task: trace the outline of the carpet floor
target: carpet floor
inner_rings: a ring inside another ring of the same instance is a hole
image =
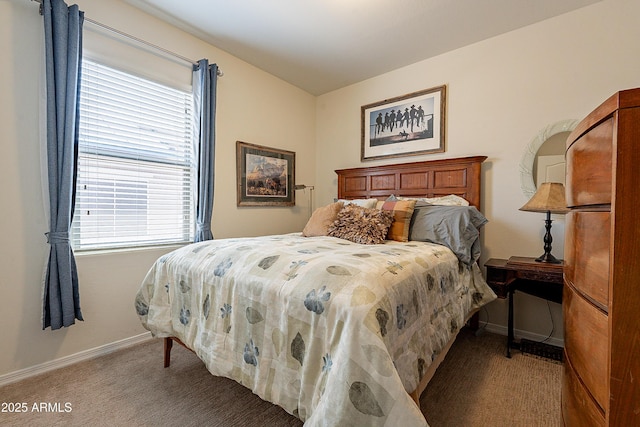
[[[162,340],[153,340],[97,358],[26,379],[0,388],[0,426],[110,426],[263,426],[276,427],[301,426],[302,422],[279,407],[263,401],[247,389],[232,380],[211,376],[194,354],[179,346],[174,346],[171,367],[164,369],[162,363]],[[431,427],[463,426],[510,427],[560,426],[560,387],[562,368],[561,363],[514,351],[511,360],[505,357],[505,337],[488,333],[474,334],[464,329],[420,399],[421,409]]]

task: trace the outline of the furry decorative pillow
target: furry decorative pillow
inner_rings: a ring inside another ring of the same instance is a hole
[[[393,212],[366,208],[352,204],[343,207],[339,213],[337,218],[328,230],[328,235],[348,240],[355,243],[366,244],[377,244],[382,243],[386,240],[387,232],[393,221]]]
[[[315,209],[311,217],[304,228],[302,234],[306,237],[326,236],[329,228],[337,218],[338,214],[343,207],[344,206],[342,202],[336,202],[331,204]]]
[[[385,211],[389,211],[393,213],[394,221],[389,229],[387,239],[403,242],[407,242],[409,239],[409,230],[413,212],[416,204],[416,200],[404,200],[390,201],[379,201],[377,204],[377,208]]]

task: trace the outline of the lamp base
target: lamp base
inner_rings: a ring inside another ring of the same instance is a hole
[[[555,258],[551,253],[552,245],[551,247],[552,240],[551,231],[552,223],[551,216],[551,212],[547,210],[546,215],[545,226],[546,232],[544,238],[544,254],[534,260],[537,262],[555,264],[559,264],[563,262]]]
[[[558,264],[562,263],[562,260],[557,259],[557,258],[550,253],[546,252],[544,254],[534,260],[537,262],[545,263]]]

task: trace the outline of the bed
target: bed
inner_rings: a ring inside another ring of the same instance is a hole
[[[280,406],[309,425],[426,426],[427,422],[418,406],[419,397],[463,325],[483,305],[496,298],[481,275],[475,258],[463,261],[456,249],[422,240],[386,240],[382,243],[365,245],[331,235],[306,236],[304,232],[281,235],[216,240],[188,245],[159,258],[149,271],[136,296],[135,307],[142,323],[155,337],[165,339],[165,366],[169,366],[171,346],[175,341],[196,353],[212,374],[232,378],[262,398]],[[376,198],[378,211],[391,200],[456,196],[465,199],[473,209],[480,207],[481,165],[486,156],[451,159],[338,170],[338,203]]]

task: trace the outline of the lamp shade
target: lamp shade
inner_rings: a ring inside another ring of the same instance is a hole
[[[554,214],[563,214],[569,212],[566,204],[564,184],[559,183],[547,182],[540,184],[534,196],[523,206],[519,210],[523,211],[538,212],[550,212]]]

